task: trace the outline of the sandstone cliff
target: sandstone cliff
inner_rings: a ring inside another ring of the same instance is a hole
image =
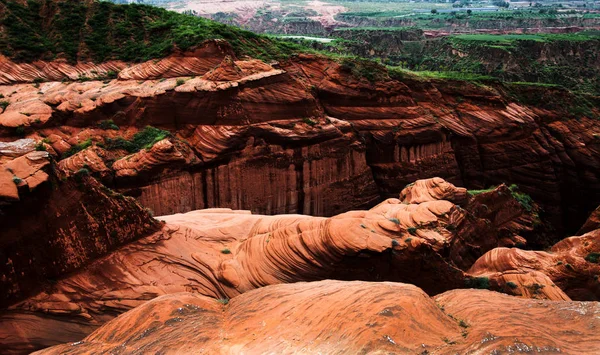
[[[110,165],[128,152],[104,154],[97,176],[118,191],[131,195],[160,215],[213,207],[248,209],[258,213],[301,213],[329,216],[352,209],[371,207],[418,178],[438,176],[468,188],[482,188],[503,183],[514,183],[540,203],[558,232],[574,231],[600,202],[598,187],[598,121],[583,114],[574,115],[569,112],[569,95],[561,90],[548,90],[543,99],[555,103],[542,109],[534,98],[536,91],[520,90],[518,94],[531,99],[514,102],[506,87],[482,86],[467,82],[418,80],[411,78],[395,80],[379,75],[375,83],[359,76],[360,67],[351,70],[328,59],[303,55],[273,66],[253,60],[236,60],[218,43],[210,42],[188,57],[204,65],[168,58],[156,64],[149,62],[130,66],[120,72],[118,80],[77,82],[5,85],[0,90],[8,105],[0,115],[0,138],[7,142],[21,135],[48,142],[61,158],[69,148],[90,139],[93,146],[109,146],[107,139],[129,139],[148,124],[167,130],[180,142],[175,145],[194,155],[170,165],[163,156],[134,158],[136,162],[162,161],[162,168],[136,167],[134,161]],[[119,129],[109,131],[98,126],[110,119]],[[196,76],[169,78],[171,72]],[[146,149],[141,155],[164,154]],[[165,75],[166,79],[150,79]]]

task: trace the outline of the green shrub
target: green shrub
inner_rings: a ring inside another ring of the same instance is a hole
[[[415,235],[417,231],[417,228],[415,227],[409,227],[407,230],[411,235]]]
[[[36,144],[35,149],[37,151],[46,151],[46,148],[44,144],[42,143],[44,142],[40,142]]]
[[[591,252],[593,253],[589,253],[585,258],[585,260],[591,263],[598,263],[600,259],[600,253]]]
[[[76,175],[81,176],[86,176],[90,175],[90,171],[86,168],[84,167],[80,169],[76,172]]]
[[[176,86],[179,86],[184,84],[185,82],[185,80],[183,79],[177,79],[176,82]]]
[[[231,253],[230,249],[226,248],[225,248],[221,250],[221,253],[224,254],[231,254]]]
[[[303,118],[303,122],[312,127],[313,125],[314,127],[317,123],[317,122],[309,118]]]
[[[514,184],[513,184],[509,186],[509,190],[510,190],[512,195],[521,205],[526,211],[531,212],[533,208],[533,199],[528,195],[524,193],[520,192],[518,186]]]
[[[88,139],[80,143],[74,145],[68,150],[63,154],[63,158],[66,158],[71,156],[91,146],[92,142],[91,138],[88,138]]]
[[[98,127],[105,130],[119,130],[119,127],[112,121],[114,120],[106,120],[99,122]]]
[[[21,184],[23,180],[20,178],[16,176],[15,175],[12,179],[13,182],[18,185],[19,184]]]
[[[0,109],[1,107],[4,111],[10,104],[8,101],[4,100],[2,101],[0,101]]]
[[[224,305],[227,305],[229,303],[229,299],[227,298],[219,298],[221,299],[217,299],[216,301]]]
[[[388,220],[392,222],[397,225],[401,224],[400,223],[399,219],[395,218],[389,218]]]
[[[485,289],[489,289],[490,287],[489,277],[473,277],[473,278],[469,278],[465,279],[465,285],[470,288]]]
[[[141,131],[136,133],[133,137],[132,142],[138,149],[138,150],[151,148],[154,144],[170,136],[170,132],[163,130],[151,126],[147,126]]]
[[[24,136],[25,134],[25,127],[22,125],[21,125],[15,128],[15,134],[18,136]]]
[[[510,281],[506,283],[507,286],[512,289],[515,289],[519,286],[516,283],[512,282],[510,282]]]
[[[129,153],[134,153],[139,151],[142,149],[149,149],[157,142],[170,136],[170,132],[150,126],[146,126],[142,131],[136,133],[131,140],[127,140],[121,137],[117,137],[113,139],[106,137],[103,147],[108,150],[114,150],[121,149],[125,150]]]

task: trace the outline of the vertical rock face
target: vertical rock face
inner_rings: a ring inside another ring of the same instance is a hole
[[[317,145],[285,148],[281,146],[250,140],[240,155],[231,157],[226,163],[193,172],[182,171],[139,189],[137,197],[141,204],[153,210],[155,214],[162,215],[217,206],[235,209],[246,209],[266,214],[300,213],[314,215],[333,215],[348,210],[348,201],[352,201],[352,206],[368,207],[378,202],[379,196],[364,154],[364,149],[343,137]]]
[[[4,202],[0,207],[0,223],[2,227],[0,243],[0,287],[2,296],[0,305],[5,306],[32,293],[64,275],[77,269],[125,243],[147,235],[160,228],[160,223],[150,217],[134,199],[113,192],[86,175],[85,169],[67,180],[54,166],[48,153],[43,151],[34,151],[0,164],[0,186],[14,185],[16,196],[9,196],[1,188],[0,197]]]

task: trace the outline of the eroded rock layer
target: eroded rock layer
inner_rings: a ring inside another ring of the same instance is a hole
[[[104,162],[111,170],[94,172],[120,191],[135,196],[159,215],[213,207],[248,209],[258,213],[306,213],[328,216],[352,209],[370,207],[395,193],[416,179],[437,176],[470,188],[482,188],[502,183],[517,184],[543,206],[560,235],[565,228],[573,232],[600,202],[599,182],[598,120],[570,113],[568,93],[551,89],[546,100],[566,103],[548,109],[517,103],[515,95],[500,84],[476,85],[468,82],[399,80],[382,77],[372,83],[328,59],[302,55],[285,62],[268,64],[255,60],[235,60],[225,43],[209,42],[195,52],[181,54],[186,60],[165,59],[128,67],[120,72],[118,80],[78,82],[2,85],[0,91],[9,105],[0,114],[0,138],[6,141],[14,140],[18,134],[45,141],[60,157],[73,145],[91,139],[93,144],[104,144],[107,138],[130,137],[147,124],[167,129],[192,150],[195,158],[136,174],[136,167],[127,168],[126,173],[109,167],[111,162],[124,156],[109,155]],[[118,130],[99,130],[96,125],[112,119]],[[350,196],[344,202],[334,196]],[[146,161],[161,161],[159,155]],[[534,95],[525,90],[518,95]],[[180,200],[170,196],[187,196]]]
[[[190,293],[173,294],[155,299],[111,321],[81,341],[44,350],[35,354],[86,354],[116,351],[137,354],[160,352],[168,354],[198,352],[224,354],[276,352],[288,354],[302,352],[328,354],[385,352],[390,353],[433,353],[437,354],[527,352],[593,354],[600,345],[596,330],[600,325],[597,315],[600,311],[598,303],[537,301],[521,299],[484,290],[456,290],[439,295],[433,299],[413,285],[390,283],[345,282],[328,280],[317,282],[269,286],[240,295],[224,305],[216,300]]]
[[[462,188],[458,188],[439,177],[417,182],[403,190],[399,199],[389,199],[369,210],[347,212],[330,218],[299,215],[264,216],[226,209],[211,209],[158,217],[166,223],[161,231],[123,246],[116,251],[90,264],[83,270],[56,282],[36,295],[13,305],[0,318],[0,335],[6,348],[14,350],[36,349],[84,337],[89,331],[117,315],[158,296],[179,292],[193,292],[216,298],[232,298],[254,289],[276,284],[328,279],[411,282],[432,295],[456,288],[468,287],[473,276],[465,272],[478,257],[492,248],[528,242],[521,235],[533,229],[536,217],[519,204],[504,185],[490,192],[472,197]],[[481,211],[481,202],[492,196],[506,196],[503,203]],[[505,214],[507,208],[514,212],[509,220],[496,218]],[[8,326],[20,329],[19,333],[2,333]],[[70,331],[55,331],[56,327]]]

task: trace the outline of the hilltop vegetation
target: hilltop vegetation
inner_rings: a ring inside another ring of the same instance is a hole
[[[0,50],[2,54],[17,61],[50,60],[61,57],[73,62],[80,60],[92,60],[97,62],[113,59],[128,61],[141,61],[163,57],[177,49],[185,50],[208,39],[225,39],[231,44],[238,55],[248,55],[256,58],[269,59],[288,55],[299,49],[297,45],[268,38],[230,26],[200,18],[168,11],[161,8],[135,4],[127,5],[116,5],[108,2],[86,1],[29,0],[23,3],[12,0],[0,0]]]

